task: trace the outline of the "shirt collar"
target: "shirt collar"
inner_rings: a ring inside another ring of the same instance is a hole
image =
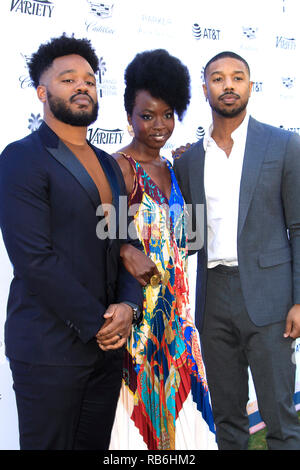
[[[247,112],[244,119],[241,123],[232,133],[231,136],[234,141],[240,140],[242,139],[246,140],[247,130],[248,129],[249,117],[250,117],[248,113]],[[209,143],[211,140],[214,144],[215,142],[211,136],[213,129],[213,125],[212,122],[205,134],[203,141],[203,145],[205,152]]]

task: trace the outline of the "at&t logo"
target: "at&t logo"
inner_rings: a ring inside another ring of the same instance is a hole
[[[203,126],[199,126],[196,131],[196,136],[197,140],[199,140],[205,136],[205,130]]]
[[[192,27],[192,31],[193,35],[196,40],[220,40],[220,36],[221,30],[219,29],[205,27],[201,27],[198,23],[194,23]]]

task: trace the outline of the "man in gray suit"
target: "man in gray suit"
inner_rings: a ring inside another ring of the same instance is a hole
[[[219,449],[248,449],[249,425],[246,409],[248,398],[248,365],[251,370],[256,391],[260,413],[267,426],[267,440],[269,449],[300,449],[300,427],[293,400],[295,381],[295,365],[292,359],[294,339],[300,336],[300,139],[298,135],[258,122],[247,114],[247,105],[251,92],[251,86],[249,66],[243,58],[231,52],[223,52],[210,60],[205,68],[204,93],[211,107],[213,123],[208,134],[174,161],[175,172],[186,202],[193,207],[193,228],[197,234],[196,205],[204,205],[204,246],[198,253],[196,297],[196,323],[200,330],[217,433]]]

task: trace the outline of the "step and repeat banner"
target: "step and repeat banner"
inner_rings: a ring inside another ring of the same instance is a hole
[[[137,52],[151,49],[164,48],[182,60],[189,68],[192,81],[192,100],[183,121],[177,122],[174,133],[164,149],[164,155],[171,158],[171,150],[188,142],[194,142],[203,136],[211,121],[211,114],[202,92],[203,69],[207,61],[218,52],[231,50],[243,56],[249,63],[254,84],[248,110],[254,117],[270,124],[300,133],[300,65],[299,0],[252,0],[246,3],[235,0],[216,0],[212,1],[198,0],[105,0],[101,1],[83,0],[0,0],[1,29],[1,102],[2,128],[0,138],[0,152],[10,142],[18,139],[38,128],[42,119],[42,108],[29,77],[27,63],[32,53],[36,51],[40,44],[65,32],[90,39],[100,59],[100,69],[97,76],[99,103],[99,119],[89,127],[87,137],[95,145],[108,152],[116,151],[130,141],[123,104],[124,70]],[[12,270],[0,235],[0,449],[18,449],[17,416],[9,366],[4,349],[4,328],[7,298]],[[248,408],[250,419],[250,431],[253,432],[263,426],[258,410],[252,381],[250,376],[250,396]],[[195,258],[190,259],[190,281],[192,294],[195,286]],[[299,362],[299,342],[295,342],[294,347],[291,351],[291,360]],[[295,386],[295,403],[299,406],[300,377],[298,371]]]

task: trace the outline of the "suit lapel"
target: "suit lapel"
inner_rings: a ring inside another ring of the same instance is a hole
[[[204,184],[201,182],[204,182],[204,170],[205,154],[203,146],[203,141],[198,142],[198,147],[192,154],[189,166],[189,180],[191,191],[191,199],[197,204],[205,203]]]
[[[41,140],[42,144],[49,153],[62,165],[71,173],[85,190],[95,208],[97,208],[101,201],[98,190],[92,179],[80,162],[67,146],[63,143],[47,124],[43,122],[36,133],[36,137]]]
[[[98,190],[94,182],[88,173],[80,162],[67,146],[63,142],[59,140],[57,148],[46,147],[47,151],[72,174],[86,191],[92,202],[96,209],[100,203],[100,198]]]
[[[206,202],[204,184],[204,175],[205,153],[203,145],[203,139],[197,143],[197,147],[194,151],[191,157],[189,167],[188,165],[189,173],[189,184],[191,195],[191,201],[193,201],[193,230],[199,232],[197,236],[200,236],[202,240],[204,236],[203,245],[206,252],[207,244],[207,225]],[[203,221],[196,220],[195,217],[197,213],[196,210],[196,205],[204,205],[204,229],[202,228]]]
[[[241,234],[250,205],[250,204],[258,178],[264,158],[266,150],[268,144],[269,136],[262,125],[254,119],[250,117],[248,127],[247,137],[244,158],[241,181],[240,187],[239,208],[238,231],[238,236]]]
[[[104,172],[109,183],[112,193],[112,202],[115,208],[116,212],[116,223],[118,228],[119,214],[119,196],[121,193],[120,186],[113,168],[111,163],[107,154],[99,149],[91,146],[95,153]]]
[[[101,202],[99,192],[92,178],[77,158],[72,152],[44,122],[43,122],[38,131],[38,134],[42,141],[47,151],[72,174],[85,190],[96,209]],[[97,157],[108,180],[112,191],[112,202],[115,207],[117,215],[116,220],[119,221],[118,214],[119,206],[118,201],[118,197],[120,193],[120,186],[115,173],[109,160],[107,154],[94,146],[91,146]]]

